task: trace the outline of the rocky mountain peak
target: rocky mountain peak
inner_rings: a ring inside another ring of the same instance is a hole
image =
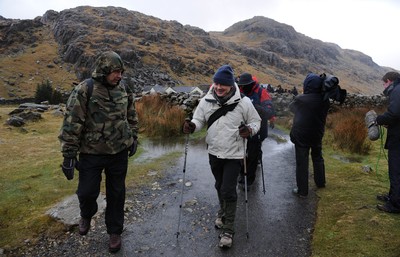
[[[222,32],[208,32],[193,26],[183,25],[176,21],[168,21],[119,7],[102,7],[81,6],[57,12],[49,9],[44,15],[33,20],[13,20],[0,17],[0,65],[3,71],[2,79],[4,83],[0,89],[0,97],[19,97],[32,95],[35,85],[46,79],[52,80],[54,87],[69,90],[73,82],[79,81],[90,76],[96,56],[104,50],[113,50],[121,56],[127,67],[126,79],[138,92],[144,86],[159,84],[171,86],[209,84],[215,71],[221,64],[229,64],[234,67],[236,75],[245,72],[256,74],[262,84],[280,85],[284,88],[300,87],[305,75],[309,72],[334,74],[339,77],[343,87],[353,93],[376,94],[382,91],[374,85],[380,84],[380,77],[390,69],[376,65],[371,58],[358,51],[341,49],[338,45],[320,41],[299,33],[291,26],[260,16],[234,24]],[[53,67],[58,67],[56,73]]]

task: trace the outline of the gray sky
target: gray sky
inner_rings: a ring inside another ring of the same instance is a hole
[[[0,0],[0,15],[6,18],[23,19],[32,19],[38,16],[42,16],[47,10],[59,11],[84,5],[95,6],[114,6],[121,7],[165,20],[175,20],[185,25],[197,26],[207,31],[222,31],[237,22],[249,19],[255,16],[263,16],[293,26],[296,31],[312,38],[337,44],[342,48],[357,50],[371,57],[377,64],[400,70],[400,52],[398,27],[400,15],[400,1],[396,0],[252,0],[203,0],[199,1],[181,0],[90,0],[86,1],[70,0]]]

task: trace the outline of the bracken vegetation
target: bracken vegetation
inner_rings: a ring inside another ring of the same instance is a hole
[[[176,136],[180,134],[182,129],[182,125],[184,121],[186,113],[183,109],[178,106],[174,106],[162,100],[159,94],[153,94],[146,96],[142,97],[139,101],[136,102],[136,108],[138,115],[141,130],[140,132],[152,137],[165,137]]]
[[[365,125],[364,120],[365,114],[368,110],[364,108],[357,108],[350,110],[346,109],[342,109],[328,116],[326,125],[330,130],[332,134],[333,138],[333,143],[342,150],[346,150],[352,153],[361,154],[367,154],[371,147],[370,141],[368,141],[367,133],[367,129]]]

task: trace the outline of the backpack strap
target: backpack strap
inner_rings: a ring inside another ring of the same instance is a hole
[[[87,87],[87,96],[86,109],[88,109],[90,99],[92,95],[93,91],[94,83],[92,78],[89,78],[85,80]]]
[[[216,110],[209,118],[207,122],[207,129],[217,120],[222,116],[224,116],[230,111],[234,110],[236,106],[237,106],[239,102],[237,102],[229,105],[225,105]]]

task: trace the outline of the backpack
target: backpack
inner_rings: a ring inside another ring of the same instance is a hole
[[[267,103],[267,107],[263,106],[261,106],[261,97],[263,88],[260,87],[258,93],[258,100],[254,101],[255,98],[252,98],[252,101],[255,108],[261,118],[261,123],[259,133],[258,133],[261,141],[268,137],[268,120],[275,116],[275,111],[273,107],[272,102],[271,103]]]
[[[85,80],[87,87],[87,96],[86,109],[88,109],[89,103],[89,101],[92,95],[93,91],[94,83],[92,78],[89,78]]]

